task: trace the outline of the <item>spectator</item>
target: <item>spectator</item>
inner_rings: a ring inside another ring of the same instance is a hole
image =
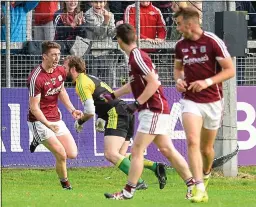
[[[86,19],[87,34],[87,38],[93,41],[99,41],[102,46],[107,46],[112,43],[112,39],[115,35],[115,23],[114,16],[111,12],[106,10],[105,7],[108,1],[91,1],[92,8],[87,11],[85,15]],[[90,54],[86,57],[86,61],[88,65],[88,73],[98,77],[102,79],[106,82],[110,84],[112,82],[112,78],[110,78],[111,70],[113,70],[114,56],[115,55],[111,55],[111,50],[91,50]]]
[[[53,23],[54,14],[58,9],[58,2],[54,1],[50,2],[46,2],[42,1],[41,0],[35,9],[34,14],[35,22],[34,35],[34,39],[37,40],[48,40],[52,41],[54,38],[55,33]]]
[[[112,13],[113,13],[115,17],[115,21],[117,22],[122,21],[124,20],[124,16],[125,10],[127,7],[129,5],[133,3],[132,1],[111,1],[107,4],[109,4],[109,8]]]
[[[84,15],[82,11],[80,11],[80,3],[77,1],[65,1],[64,5],[63,3],[63,8],[57,11],[54,16],[55,37],[54,39],[57,40],[75,40],[76,36],[85,37],[86,37],[85,19]]]
[[[166,37],[167,32],[166,29],[165,20],[164,22],[163,16],[160,10],[154,6],[152,4],[150,1],[144,1],[140,3],[140,27],[141,25],[140,32],[140,38],[144,40],[148,41],[152,43],[160,43],[164,41]],[[125,23],[128,23],[135,27],[136,11],[135,4],[132,4],[127,7],[125,11]],[[147,50],[147,52],[151,52],[149,51]]]
[[[172,8],[171,10],[172,2],[170,1],[152,1],[153,5],[160,9],[160,11],[161,11],[166,24],[167,32],[167,37],[165,38],[170,39],[172,26],[173,22],[172,17]]]
[[[9,3],[11,4],[10,8],[10,23],[11,21],[10,30],[10,36],[11,42],[26,42],[27,24],[27,18],[26,16],[28,12],[34,9],[37,5],[39,1],[35,1],[27,2],[26,1],[22,2],[15,2],[13,1]],[[2,2],[1,5],[1,40],[2,42],[6,41],[6,23],[5,19],[6,13],[6,6],[4,2]]]

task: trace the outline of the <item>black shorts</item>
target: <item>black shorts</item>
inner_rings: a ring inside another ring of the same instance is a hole
[[[119,136],[125,138],[126,141],[130,141],[130,140],[134,135],[134,122],[135,120],[134,115],[129,114],[126,110],[127,105],[124,102],[117,105],[117,106],[112,108],[108,113],[108,118],[106,121],[105,129],[105,133],[104,136]]]

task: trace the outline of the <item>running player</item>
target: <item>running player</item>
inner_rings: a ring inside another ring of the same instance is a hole
[[[56,160],[56,171],[60,180],[61,184],[64,189],[72,189],[69,180],[68,182],[66,162],[67,158],[74,159],[77,155],[77,146],[70,132],[63,121],[61,119],[61,113],[58,108],[58,99],[60,99],[72,116],[76,119],[80,118],[83,112],[76,110],[71,102],[64,86],[64,82],[66,78],[66,73],[64,67],[58,65],[60,57],[60,45],[55,42],[47,41],[42,43],[42,63],[35,68],[28,77],[27,85],[29,90],[29,101],[28,124],[29,128],[32,133],[34,138],[30,146],[30,151],[33,153],[38,145],[42,144],[52,152]]]
[[[116,29],[116,36],[120,47],[129,57],[129,68],[128,66],[130,82],[126,84],[112,93],[111,96],[105,94],[105,98],[110,101],[114,101],[115,99],[125,94],[133,93],[135,99],[135,102],[127,106],[127,111],[132,114],[138,110],[139,112],[139,124],[131,151],[132,155],[131,166],[128,177],[128,181],[123,190],[113,194],[106,193],[105,196],[107,198],[120,200],[125,199],[131,199],[134,195],[136,188],[136,184],[143,171],[143,151],[153,142],[156,144],[162,154],[171,162],[173,166],[189,187],[193,183],[193,179],[187,163],[180,153],[175,148],[169,136],[171,132],[171,123],[170,110],[166,99],[163,93],[163,89],[159,80],[157,72],[148,54],[137,48],[136,41],[136,37],[134,27],[128,24],[121,24]]]
[[[77,132],[81,131],[84,123],[94,116],[95,112],[98,116],[96,127],[101,131],[104,131],[104,154],[107,160],[108,160],[119,168],[123,172],[127,175],[130,168],[130,158],[125,157],[129,144],[130,140],[133,136],[134,126],[134,116],[126,112],[127,104],[118,98],[107,103],[102,95],[105,94],[110,94],[114,91],[106,84],[94,76],[86,74],[86,66],[83,59],[75,56],[68,56],[64,61],[64,66],[67,73],[71,76],[73,81],[76,85],[76,91],[84,107],[84,113],[82,117],[75,122],[75,128]],[[145,163],[148,169],[150,169],[155,173],[159,180],[160,188],[163,188],[166,182],[165,165],[161,163],[154,163],[148,160],[144,160]],[[147,189],[146,183],[140,178],[139,178],[136,184],[136,189]],[[101,123],[103,119],[107,123]],[[100,129],[103,125],[105,129]]]

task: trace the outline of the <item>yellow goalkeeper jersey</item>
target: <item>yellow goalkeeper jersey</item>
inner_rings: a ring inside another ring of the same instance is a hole
[[[83,104],[87,99],[93,99],[94,101],[95,108],[95,112],[98,116],[99,117],[104,118],[108,116],[108,111],[112,108],[116,106],[119,102],[123,102],[123,101],[119,99],[115,99],[107,103],[105,101],[101,96],[101,94],[109,94],[113,92],[112,88],[107,85],[107,84],[96,77],[88,74],[80,73],[77,79],[76,80],[76,92]]]

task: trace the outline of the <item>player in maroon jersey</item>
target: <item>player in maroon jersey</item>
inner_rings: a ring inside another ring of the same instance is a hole
[[[33,140],[30,146],[30,151],[34,152],[36,148],[39,144],[42,144],[52,152],[56,159],[56,171],[59,177],[61,184],[64,189],[72,189],[67,177],[66,160],[67,158],[74,159],[77,155],[77,146],[70,132],[63,121],[61,119],[61,113],[58,108],[58,98],[62,102],[75,119],[81,118],[81,111],[75,109],[71,102],[64,86],[64,82],[66,78],[66,73],[64,67],[58,65],[60,57],[60,45],[54,42],[48,41],[42,42],[42,63],[33,70],[29,76],[27,84],[29,91],[29,103],[28,124],[29,128],[33,135]]]
[[[125,199],[130,199],[133,197],[138,180],[142,173],[143,169],[143,151],[153,142],[155,143],[163,155],[169,160],[186,183],[188,187],[193,183],[193,179],[187,163],[180,153],[175,148],[169,136],[171,132],[171,128],[170,111],[168,103],[163,93],[163,90],[154,66],[149,56],[143,51],[137,48],[135,31],[132,25],[127,24],[123,24],[118,26],[116,30],[117,34],[117,40],[122,50],[124,50],[129,57],[129,76],[130,80],[127,84],[115,91],[110,95],[105,95],[106,100],[111,100],[132,92],[136,101],[132,104],[128,104],[127,111],[132,114],[138,110],[139,112],[139,124],[131,151],[132,155],[131,166],[129,172],[127,184],[121,192],[112,194],[106,193],[105,196],[107,198],[120,200]]]
[[[235,75],[235,70],[229,53],[223,41],[214,34],[210,32],[203,31],[200,26],[198,12],[192,8],[181,8],[175,15],[178,31],[183,34],[183,38],[177,42],[175,49],[176,58],[175,56],[174,78],[176,81],[176,89],[184,95],[181,100],[182,110],[182,120],[187,139],[189,163],[195,180],[195,189],[190,200],[193,202],[208,202],[208,197],[206,190],[209,180],[211,172],[211,168],[214,157],[214,150],[213,146],[217,133],[217,131],[221,124],[224,104],[223,101],[222,82],[231,78]]]

